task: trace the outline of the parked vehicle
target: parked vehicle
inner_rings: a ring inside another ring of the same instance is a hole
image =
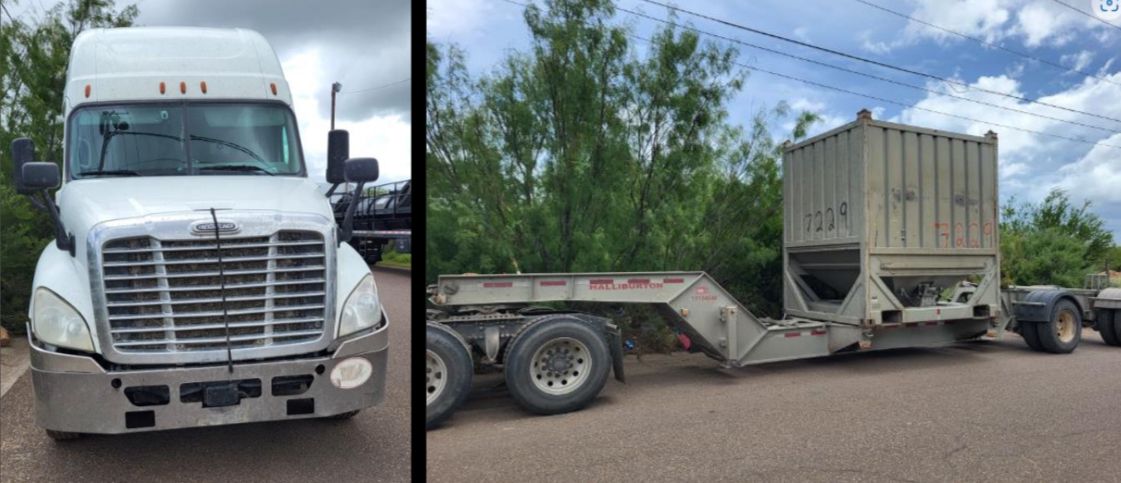
[[[388,243],[394,243],[398,252],[407,252],[410,246],[412,219],[411,206],[412,196],[411,179],[398,182],[388,183],[370,188],[358,196],[359,201],[355,204],[353,237],[349,242],[364,258],[371,265],[381,261],[383,249]],[[343,193],[334,196],[333,207],[336,219],[341,223],[354,198],[353,193]]]
[[[1069,354],[1080,344],[1082,328],[1097,329],[1109,345],[1121,346],[1121,289],[1085,290],[1052,286],[1000,287],[997,176],[997,135],[978,137],[876,121],[864,110],[854,122],[794,145],[784,146],[784,319],[758,318],[704,272],[596,273],[561,273],[498,275],[442,275],[431,289],[426,328],[426,425],[431,428],[449,417],[467,396],[475,368],[502,367],[509,393],[521,407],[533,413],[552,414],[578,410],[596,398],[611,371],[618,380],[624,381],[619,330],[608,318],[533,304],[572,302],[652,305],[669,323],[688,337],[691,351],[700,351],[729,367],[881,349],[945,345],[984,337],[1000,339],[1008,330],[1021,335],[1033,350]]]
[[[15,187],[49,213],[57,236],[41,253],[35,273],[28,328],[37,422],[54,439],[70,439],[81,433],[117,433],[312,417],[346,418],[384,398],[389,322],[381,306],[370,269],[349,245],[352,211],[338,224],[327,200],[309,180],[289,89],[274,51],[260,34],[246,30],[187,28],[128,28],[86,30],[74,40],[65,85],[65,133],[62,165],[35,161],[34,146],[26,137],[12,142]],[[331,132],[329,172],[357,184],[357,191],[379,176],[375,158],[346,158],[345,131]]]

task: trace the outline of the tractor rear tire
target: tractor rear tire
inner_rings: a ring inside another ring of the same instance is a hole
[[[1121,310],[1098,309],[1096,327],[1105,343],[1111,346],[1121,346]]]
[[[1020,322],[1020,333],[1028,346],[1034,351],[1041,352],[1044,350],[1039,341],[1037,330],[1039,323],[1033,322]]]
[[[471,390],[474,367],[471,356],[462,342],[448,329],[429,324],[426,330],[426,429],[437,427],[453,414],[464,401]]]
[[[1040,344],[1045,351],[1052,353],[1070,353],[1077,347],[1081,339],[1082,319],[1080,311],[1076,304],[1068,299],[1060,299],[1053,307],[1050,320],[1044,323],[1040,323],[1036,326]]]

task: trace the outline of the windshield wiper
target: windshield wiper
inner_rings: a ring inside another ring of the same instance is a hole
[[[272,176],[275,174],[260,167],[249,165],[221,165],[219,166],[199,167],[198,170],[216,170],[252,172],[260,172]]]
[[[190,135],[188,139],[215,143],[235,149],[244,152],[263,164],[269,164],[256,153],[250,149],[239,144],[224,140],[196,135]]]
[[[88,176],[140,176],[140,173],[129,170],[97,170],[95,171],[89,171],[79,172],[78,175],[83,177]]]

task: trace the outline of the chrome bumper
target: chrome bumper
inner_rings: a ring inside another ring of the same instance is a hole
[[[104,369],[90,357],[52,352],[44,349],[38,341],[31,343],[31,370],[36,402],[36,421],[40,427],[58,431],[88,433],[123,433],[191,427],[331,416],[379,404],[384,399],[387,358],[389,320],[386,315],[385,324],[376,331],[345,340],[329,355],[324,357],[234,364],[232,375],[226,365],[192,366],[110,372]],[[237,404],[223,407],[203,407],[203,402],[182,402],[180,388],[185,384],[231,380],[260,379],[260,396],[242,397]],[[372,364],[373,371],[366,383],[351,389],[339,389],[331,383],[329,376],[338,362],[353,357],[362,357]],[[125,390],[140,386],[168,386],[169,401],[163,404],[138,406],[128,399]],[[305,391],[297,395],[273,396],[272,385],[274,377],[312,375],[312,381]]]

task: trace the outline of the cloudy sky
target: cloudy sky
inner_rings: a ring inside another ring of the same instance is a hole
[[[136,25],[161,26],[239,27],[259,31],[277,52],[292,92],[310,177],[324,179],[327,133],[330,128],[330,85],[337,80],[343,89],[337,96],[336,127],[350,131],[350,155],[377,157],[381,170],[380,183],[411,178],[410,147],[410,107],[411,5],[407,0],[334,0],[328,1],[208,0],[174,1],[162,0],[116,1],[118,7],[135,3],[139,10]],[[11,8],[12,14],[34,16],[58,2],[47,0],[22,0]]]
[[[754,112],[782,101],[819,114],[825,119],[812,130],[815,134],[853,120],[857,111],[866,106],[881,119],[979,135],[991,129],[1000,134],[1001,197],[1037,202],[1052,187],[1065,187],[1077,200],[1088,199],[1121,242],[1121,58],[1121,19],[1111,19],[1111,26],[1088,14],[1101,0],[821,0],[791,2],[786,0],[672,2],[693,11],[817,45],[961,82],[956,85],[873,66],[772,39],[682,13],[678,18],[701,30],[959,97],[955,98],[875,80],[739,45],[741,63],[897,102],[893,105],[754,71],[731,107],[732,119],[749,120]],[[459,44],[468,54],[468,67],[478,74],[487,72],[510,50],[527,51],[529,35],[522,18],[523,7],[499,0],[431,0],[427,7],[427,34],[430,41]],[[618,0],[617,6],[665,19],[668,9],[638,0]],[[661,24],[620,11],[615,19],[643,35]],[[989,42],[986,46],[867,5],[880,5],[918,20]],[[790,119],[774,121],[776,135],[786,135],[793,123]],[[990,93],[999,92],[1056,106],[1047,106]],[[1026,54],[1039,60],[1021,57],[991,45]],[[978,120],[974,121],[936,114],[932,110]],[[1015,112],[970,101],[974,100],[1024,112]],[[1046,133],[1028,133],[1011,127]]]

